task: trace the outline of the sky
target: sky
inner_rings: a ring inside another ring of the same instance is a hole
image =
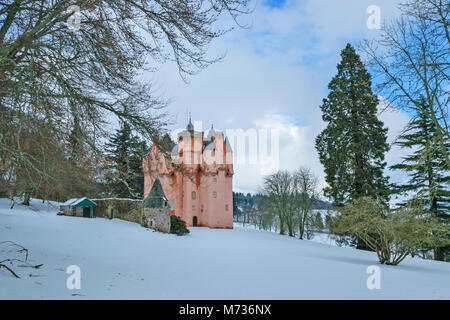
[[[380,31],[368,28],[367,21],[372,14],[367,12],[369,7],[375,5],[379,8],[382,20],[395,18],[399,13],[397,7],[399,0],[260,0],[255,3],[253,13],[238,20],[249,27],[245,28],[236,27],[222,37],[213,41],[210,46],[209,53],[211,57],[225,54],[224,59],[188,79],[187,83],[181,78],[174,63],[165,63],[157,71],[146,76],[157,85],[159,93],[172,100],[167,110],[172,116],[173,123],[169,128],[175,131],[186,127],[189,111],[193,121],[201,121],[203,130],[208,130],[213,124],[215,129],[225,132],[230,129],[265,130],[270,133],[277,132],[278,138],[277,169],[294,170],[301,166],[308,167],[318,176],[321,188],[326,186],[323,169],[314,146],[315,138],[327,125],[322,121],[320,106],[327,93],[327,85],[337,71],[336,66],[340,60],[340,52],[348,42],[357,47],[360,41],[378,36]],[[256,193],[260,188],[263,176],[268,173],[259,163],[234,164],[233,191]],[[389,129],[388,142],[393,142],[409,120],[407,114],[392,110],[380,113],[379,117]],[[399,162],[405,151],[394,146],[385,158],[389,165]],[[386,174],[397,182],[406,180],[404,174],[387,170]],[[223,27],[233,26],[231,19],[224,18],[219,22]]]

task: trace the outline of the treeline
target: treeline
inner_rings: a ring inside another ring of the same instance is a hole
[[[253,195],[250,193],[245,194],[240,192],[233,192],[233,201],[235,212],[236,214],[236,210],[249,209],[247,210],[258,209],[259,207],[259,203],[260,195],[256,194],[257,195]]]
[[[254,195],[248,193],[246,194],[237,192],[233,192],[234,214],[234,222],[241,223],[244,225],[251,225],[255,228],[261,230],[278,232],[280,229],[284,228],[284,219],[274,211],[268,210],[264,202],[268,200],[263,193]],[[311,208],[314,212],[308,213],[307,222],[304,226],[307,231],[308,240],[313,236],[313,232],[323,232],[326,227],[326,222],[325,215],[320,212],[326,212],[327,208],[331,208],[332,204],[326,201],[319,199],[317,195],[313,196],[307,193],[305,201],[311,201]],[[300,236],[299,230],[302,228],[294,227],[292,233],[293,236]],[[297,218],[296,218],[295,222],[292,218],[288,221],[292,221],[297,225],[301,220]],[[290,214],[294,214],[294,210],[292,210]]]

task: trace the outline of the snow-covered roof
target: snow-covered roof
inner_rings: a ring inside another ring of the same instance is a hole
[[[125,201],[138,201],[142,202],[144,200],[140,199],[123,198],[116,198],[113,197],[109,198],[104,198],[88,199],[92,201],[92,202],[97,201],[112,200]]]
[[[86,197],[82,197],[84,198],[76,198],[70,199],[63,203],[62,206],[74,206],[78,204],[87,199],[93,203],[96,204],[96,203]]]
[[[60,205],[66,206],[69,206],[70,205],[74,202],[78,200],[78,198],[74,198],[70,199]]]

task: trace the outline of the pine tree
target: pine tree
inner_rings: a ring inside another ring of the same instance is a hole
[[[398,139],[396,144],[404,148],[413,148],[414,152],[408,156],[404,157],[402,163],[392,166],[392,169],[402,170],[408,173],[409,177],[409,181],[405,184],[397,186],[397,192],[402,193],[414,193],[415,198],[421,200],[429,211],[431,213],[440,219],[443,224],[450,225],[450,191],[448,187],[450,182],[450,176],[448,167],[446,161],[446,156],[438,145],[438,134],[435,122],[426,115],[425,112],[420,112],[410,123]],[[450,241],[442,243],[442,246],[435,248],[435,260],[446,260],[450,258]],[[450,151],[450,143],[447,139],[446,145],[447,153]],[[409,202],[405,202],[400,205],[405,205]]]
[[[138,137],[133,135],[129,124],[123,122],[120,129],[114,134],[106,145],[106,149],[109,155],[108,159],[110,164],[108,169],[108,173],[106,179],[106,183],[109,188],[110,192],[113,196],[127,198],[141,198],[143,194],[144,177],[142,169],[142,158],[148,150],[147,144]]]
[[[239,212],[238,205],[238,196],[236,192],[234,192],[232,193],[233,197],[233,215],[236,216],[237,216]]]
[[[129,162],[129,169],[132,176],[129,183],[130,188],[133,190],[135,197],[139,198],[143,198],[144,182],[144,175],[142,165],[142,159],[149,150],[147,143],[143,140],[142,140],[137,136],[133,136],[131,143],[131,152]]]
[[[320,212],[317,212],[315,216],[314,223],[314,225],[317,230],[321,231],[324,227],[322,216]]]
[[[335,204],[340,205],[363,196],[369,196],[383,200],[387,200],[388,196],[387,184],[389,179],[382,174],[385,167],[384,155],[388,150],[388,145],[386,141],[387,129],[383,127],[383,122],[377,118],[378,97],[371,90],[371,77],[352,46],[348,44],[341,54],[342,61],[337,65],[338,73],[329,84],[329,93],[321,107],[323,120],[327,122],[327,126],[316,139],[316,147],[321,162],[325,168],[326,180],[328,187],[324,189],[325,195],[331,198]]]

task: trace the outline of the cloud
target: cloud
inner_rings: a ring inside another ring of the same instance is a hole
[[[191,77],[189,83],[183,83],[174,64],[165,64],[155,73],[146,75],[159,84],[165,95],[173,100],[168,111],[174,115],[175,122],[172,129],[186,126],[188,111],[192,113],[193,120],[202,120],[205,128],[214,127],[223,131],[227,129],[278,128],[280,133],[280,168],[292,170],[302,165],[311,167],[324,184],[323,171],[314,147],[315,136],[325,127],[319,107],[326,96],[328,83],[336,72],[336,65],[340,59],[340,52],[348,41],[356,44],[362,39],[376,36],[379,32],[366,28],[367,6],[374,4],[372,0],[307,0],[301,1],[288,0],[284,1],[260,1],[252,14],[239,20],[243,23],[248,23],[251,27],[247,29],[237,28],[211,44],[210,55],[215,56],[226,53],[225,59]],[[236,170],[233,189],[255,193],[261,181],[260,169],[253,166],[240,166]],[[384,113],[380,116],[390,129],[390,133],[399,131],[408,118],[403,114]],[[397,14],[396,6],[399,1],[377,0],[383,18],[389,18]],[[387,156],[389,162],[399,161],[400,152],[394,148]],[[230,19],[223,19],[222,25],[226,27],[231,25]]]
[[[276,143],[277,147],[273,149],[268,148],[271,155],[271,169],[279,169],[292,171],[297,169],[301,166],[310,167],[316,175],[323,179],[323,171],[314,148],[314,143],[315,135],[312,126],[304,126],[293,123],[293,119],[289,116],[284,114],[279,114],[267,113],[253,120],[253,126],[256,133],[262,130],[273,131],[277,132],[271,136],[275,141],[262,139],[258,136],[259,147],[263,144],[272,145]],[[263,163],[261,163],[261,157],[258,157],[258,162],[254,164],[250,164],[249,155],[249,147],[245,151],[246,160],[245,164],[239,164],[239,161],[235,161],[235,171],[236,173],[234,181],[236,185],[236,190],[242,192],[255,192],[255,186],[260,186],[264,175],[272,173],[266,170],[269,168]],[[239,149],[235,147],[234,150],[235,159],[239,158]],[[247,140],[247,145],[249,145],[249,140]],[[269,132],[266,136],[270,136]]]
[[[388,167],[402,162],[402,158],[408,155],[412,151],[404,148],[401,148],[394,143],[399,136],[410,120],[410,117],[406,113],[399,110],[395,108],[389,108],[379,113],[379,119],[384,122],[385,126],[389,129],[388,134],[388,142],[391,147],[385,158]],[[406,183],[409,177],[402,171],[396,170],[392,170],[387,167],[386,174],[390,177],[392,182],[401,183]]]
[[[319,160],[317,152],[315,148],[315,138],[325,126],[324,122],[320,127],[311,124],[307,125],[296,123],[295,119],[289,115],[280,113],[274,114],[268,113],[252,120],[255,130],[264,129],[274,129],[279,131],[279,150],[278,159],[280,169],[293,171],[302,166],[309,167],[312,171],[319,179],[319,189],[322,190],[326,185],[323,167]],[[393,144],[409,121],[410,119],[406,113],[396,109],[388,109],[381,111],[380,107],[379,119],[384,122],[384,126],[388,128],[388,135],[387,140],[391,147],[385,158],[389,168],[389,166],[402,162],[402,157],[406,156],[409,151],[401,148]],[[260,165],[250,165],[248,164],[235,166],[236,175],[234,180],[237,190],[241,192],[255,192],[255,186],[261,185],[263,177],[262,171]],[[392,182],[405,182],[407,177],[404,173],[397,171],[391,170],[387,168],[386,174],[390,176]]]

